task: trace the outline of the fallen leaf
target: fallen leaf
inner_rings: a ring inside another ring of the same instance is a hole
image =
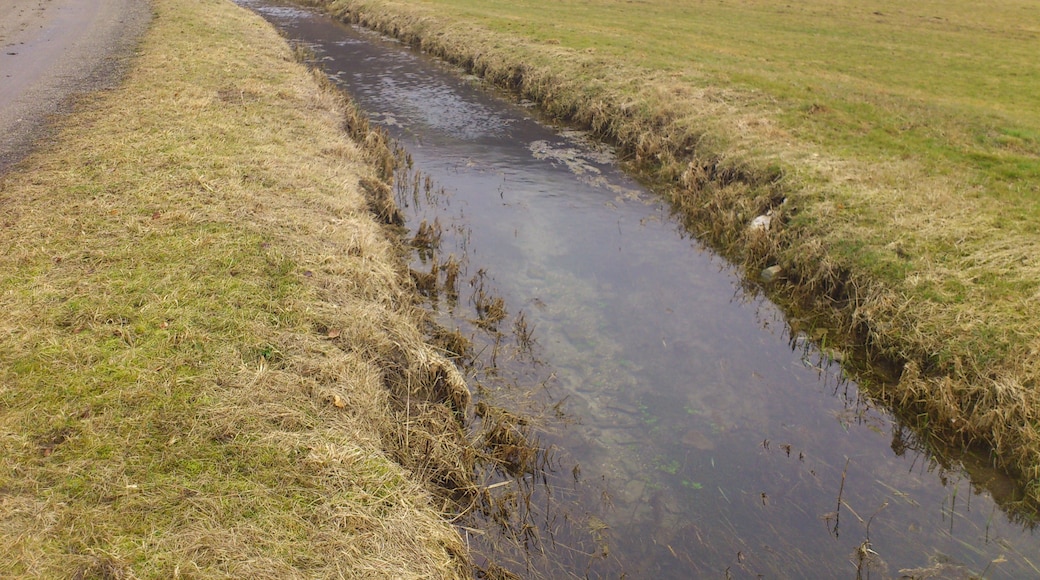
[[[333,339],[338,337],[341,335],[341,331],[337,329],[332,329],[328,331],[327,336],[328,338]]]
[[[334,395],[333,400],[333,405],[338,408],[344,408],[347,402],[338,395]]]

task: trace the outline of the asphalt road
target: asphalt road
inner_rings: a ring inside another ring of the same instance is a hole
[[[151,16],[149,0],[0,0],[0,174],[22,158],[36,142],[47,136],[60,120],[60,113],[67,111],[76,95],[104,88],[117,80],[137,41],[146,28]]]

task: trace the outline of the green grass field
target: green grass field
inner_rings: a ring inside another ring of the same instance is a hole
[[[753,279],[764,266],[780,265],[784,274],[772,294],[828,336],[828,344],[841,344],[900,371],[899,385],[876,385],[873,392],[906,417],[919,417],[923,435],[945,444],[989,446],[999,464],[1022,477],[1040,499],[1040,231],[1040,15],[1030,1],[1000,0],[984,5],[960,0],[905,3],[886,0],[869,3],[817,0],[789,3],[768,1],[586,0],[323,0],[332,12],[400,37],[539,102],[548,114],[585,126],[617,144],[630,166],[654,182],[688,218],[689,228],[746,268]],[[775,225],[764,235],[748,230],[752,218],[772,210]]]
[[[936,171],[968,171],[985,192],[1006,203],[1020,203],[1037,216],[1040,161],[1040,13],[1030,1],[1003,0],[985,5],[962,0],[907,3],[812,0],[800,2],[748,1],[515,1],[420,0],[441,15],[473,21],[493,31],[596,54],[613,61],[675,75],[680,82],[737,89],[755,104],[775,111],[784,128],[799,139],[810,141],[830,151],[869,158],[910,157],[933,165]]]

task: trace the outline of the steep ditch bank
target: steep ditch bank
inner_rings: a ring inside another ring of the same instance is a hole
[[[1035,393],[1037,337],[1029,332],[1031,317],[1021,309],[1036,298],[998,296],[966,312],[963,300],[935,299],[918,280],[942,277],[944,271],[924,264],[939,257],[908,254],[896,240],[877,235],[868,210],[876,190],[901,187],[908,211],[938,211],[913,197],[912,185],[895,170],[874,184],[847,179],[857,161],[827,158],[796,142],[780,152],[774,148],[780,131],[764,111],[743,105],[739,97],[723,88],[677,85],[651,71],[640,71],[584,53],[494,34],[423,7],[387,1],[340,1],[319,3],[339,17],[390,34],[539,103],[548,115],[592,129],[599,137],[616,143],[634,168],[666,191],[692,230],[746,269],[753,281],[765,267],[779,266],[780,276],[769,287],[770,294],[803,315],[810,330],[830,344],[863,354],[872,368],[893,368],[898,381],[877,380],[872,392],[903,415],[914,419],[926,440],[991,449],[995,462],[1021,478],[1037,499],[1040,404]],[[757,217],[769,215],[769,227],[750,227]],[[985,251],[965,259],[985,260]]]

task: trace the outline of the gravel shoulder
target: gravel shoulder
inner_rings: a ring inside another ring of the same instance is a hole
[[[53,115],[67,110],[76,96],[108,87],[117,79],[137,40],[147,27],[151,17],[149,0],[5,0],[5,16],[0,21],[0,173],[26,155],[34,142],[46,136],[55,119]]]

